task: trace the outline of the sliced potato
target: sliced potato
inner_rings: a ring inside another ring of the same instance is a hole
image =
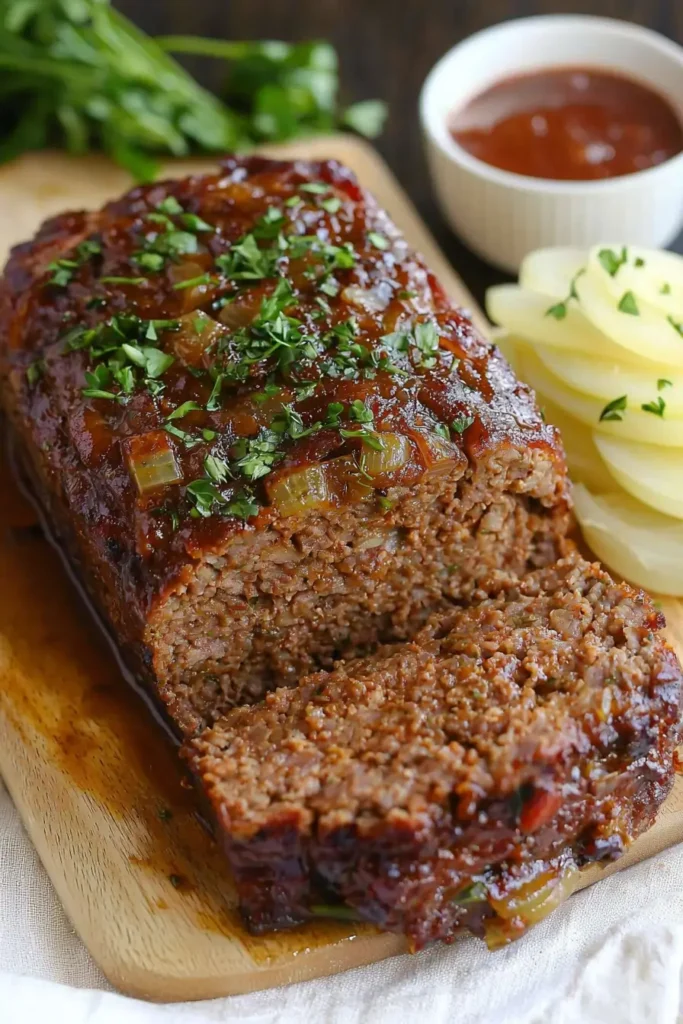
[[[658,447],[594,433],[594,443],[613,477],[626,491],[640,501],[665,514],[683,520],[683,450]]]
[[[605,359],[538,346],[536,353],[546,368],[566,384],[578,391],[608,401],[618,395],[627,394],[630,405],[637,408],[645,403],[656,402],[660,396],[666,404],[665,416],[683,416],[683,373],[673,371],[665,365],[644,364],[640,370],[634,366]]]
[[[518,366],[521,377],[539,393],[544,395],[567,413],[593,429],[626,440],[630,440],[667,447],[683,447],[683,419],[664,417],[642,411],[639,407],[627,402],[627,408],[619,413],[621,419],[600,419],[606,404],[602,399],[586,395],[568,386],[558,377],[547,369],[530,346],[518,346]]]
[[[583,249],[564,247],[553,247],[532,251],[522,261],[519,273],[519,284],[524,288],[559,299],[568,296],[573,279],[586,264],[587,252]]]
[[[683,316],[683,257],[671,252],[613,245],[599,245],[590,250],[587,261],[588,269],[603,281],[617,303],[626,290],[631,290],[635,295],[666,314],[673,314],[679,321]]]
[[[597,271],[591,266],[590,271],[580,277],[576,283],[580,308],[592,325],[615,342],[642,360],[683,368],[683,310],[679,316],[667,318],[667,314],[627,287],[620,277],[621,270],[613,277],[601,269]],[[602,356],[606,354],[602,351],[595,349]]]
[[[636,585],[666,595],[683,597],[683,523],[649,508],[623,492],[594,496],[581,483],[574,488],[575,511],[585,538],[594,553],[611,568]]]
[[[489,287],[486,296],[486,308],[489,318],[502,326],[511,334],[520,336],[535,344],[566,350],[583,352],[590,355],[600,354],[601,358],[630,361],[635,359],[630,350],[617,345],[598,330],[587,320],[575,301],[567,303],[565,316],[559,319],[547,314],[553,303],[550,297],[510,284]]]

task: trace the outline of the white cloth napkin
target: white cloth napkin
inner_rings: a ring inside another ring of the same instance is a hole
[[[5,789],[0,782],[0,1024],[204,1024],[234,1021],[252,1024],[398,1024],[415,1021],[430,1024],[675,1024],[679,1019],[683,973],[683,844],[653,859],[603,881],[576,896],[515,945],[492,955],[474,938],[387,961],[330,978],[259,993],[200,1003],[152,1005],[115,994],[70,926]]]

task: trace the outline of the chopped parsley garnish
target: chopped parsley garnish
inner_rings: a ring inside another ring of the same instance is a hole
[[[69,284],[77,270],[92,257],[101,253],[101,243],[94,239],[86,239],[77,246],[72,257],[68,258],[63,258],[53,261],[46,268],[52,272],[52,276],[47,283],[58,287],[65,287]]]
[[[234,498],[223,507],[225,513],[236,517],[245,520],[258,514],[260,507],[250,494],[245,493]]]
[[[234,446],[234,450],[237,456],[235,467],[247,479],[254,481],[269,474],[277,462],[281,460],[284,453],[277,450],[280,436],[272,430],[262,429],[257,437],[252,439],[239,439]]]
[[[388,249],[391,243],[385,236],[378,232],[370,231],[367,236],[369,242],[376,248],[383,251]]]
[[[461,435],[475,422],[475,417],[470,415],[471,416],[463,416],[455,418],[451,423],[451,429],[456,433]]]
[[[260,249],[255,238],[254,234],[247,234],[230,248],[227,252],[217,257],[215,261],[217,268],[228,277],[237,280],[258,280],[274,276],[276,264],[280,254],[278,249]]]
[[[317,195],[325,194],[330,191],[331,186],[323,182],[307,182],[309,183],[304,183],[298,186],[299,191]]]
[[[194,401],[189,400],[184,402],[170,413],[167,417],[167,421],[170,421],[183,418],[192,411],[201,411],[202,407]]]
[[[668,379],[664,378],[657,379],[657,390],[660,391],[664,390],[664,388],[673,386],[673,382]]]
[[[217,282],[208,272],[188,279],[179,281],[173,284],[173,289],[177,291],[183,290],[202,285],[209,285]]]
[[[31,363],[26,370],[26,378],[29,386],[33,387],[43,375],[45,368],[45,363],[41,358]]]
[[[155,208],[157,211],[170,217],[183,213],[183,207],[174,195],[169,195],[159,202]]]
[[[344,410],[344,405],[340,402],[334,402],[328,404],[325,422],[325,426],[336,427],[340,425],[341,416]]]
[[[413,332],[415,345],[418,350],[421,354],[419,361],[420,365],[426,368],[432,368],[436,363],[436,355],[439,349],[439,336],[435,325],[430,320],[416,325]]]
[[[213,482],[219,484],[223,483],[232,476],[228,463],[224,460],[212,454],[208,454],[204,461],[204,468],[207,475]]]
[[[313,381],[304,381],[295,385],[294,389],[296,397],[298,401],[303,401],[313,396],[317,387],[317,382]]]
[[[660,294],[667,295],[671,294],[671,286],[668,282],[664,282],[660,289]]]
[[[136,277],[111,275],[109,276],[104,276],[99,279],[101,283],[124,284],[129,284],[138,286],[146,283],[147,279],[144,277]]]
[[[214,226],[208,223],[199,216],[192,213],[183,212],[180,217],[181,224],[189,230],[196,233],[205,233],[209,232],[213,233],[215,230]]]
[[[273,420],[271,424],[271,430],[281,436],[288,436],[294,440],[304,437],[316,432],[322,427],[322,423],[318,421],[307,428],[304,427],[303,421],[301,415],[295,410],[291,404],[283,405],[282,412],[278,413]]]
[[[378,500],[381,508],[385,511],[389,511],[395,506],[395,501],[385,496],[379,496]]]
[[[636,299],[632,291],[629,290],[624,293],[618,304],[618,310],[623,313],[636,316],[639,316],[639,310]]]
[[[344,439],[360,438],[363,444],[376,451],[382,451],[384,448],[384,442],[380,435],[373,431],[366,429],[351,430],[342,428],[339,432]]]
[[[328,213],[332,215],[336,214],[342,206],[342,200],[338,196],[333,196],[320,200],[319,205]]]
[[[642,404],[641,409],[646,412],[656,415],[663,419],[666,404],[664,400],[661,396],[658,396],[656,400]]]
[[[634,261],[634,266],[637,268],[641,268],[646,265],[646,261],[642,258],[640,257],[636,257]]]
[[[212,515],[216,505],[225,504],[225,500],[211,480],[205,478],[201,478],[187,485],[186,492],[194,506],[190,513],[206,518]]]
[[[224,374],[218,373],[213,384],[212,390],[206,404],[206,410],[211,412],[219,409],[221,404],[221,392],[224,380]]]
[[[568,294],[566,298],[557,303],[550,306],[545,312],[544,316],[549,316],[559,321],[565,318],[567,314],[568,303],[572,300],[579,301],[579,296],[576,287],[576,282],[585,272],[585,268],[580,268],[571,280]]]
[[[440,436],[446,440],[450,440],[450,433],[449,429],[447,425],[442,423],[438,423],[433,426],[433,432]]]
[[[606,248],[599,251],[598,256],[598,260],[603,268],[610,276],[614,277],[622,266],[628,262],[628,252],[626,247],[622,247],[621,252],[615,252],[614,250]]]
[[[156,272],[162,269],[165,263],[165,257],[159,253],[151,251],[144,251],[136,254],[133,258],[136,263],[143,269]]]
[[[623,417],[621,413],[627,409],[627,395],[622,395],[607,403],[601,412],[599,417],[599,421],[622,421]]]
[[[671,315],[667,316],[667,320],[670,324],[676,331],[679,335],[683,337],[683,322],[677,322]]]

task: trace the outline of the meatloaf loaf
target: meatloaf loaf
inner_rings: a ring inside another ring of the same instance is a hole
[[[567,473],[555,430],[543,423],[530,390],[519,382],[496,349],[484,341],[350,172],[336,163],[275,162],[254,157],[227,160],[215,174],[139,187],[95,213],[69,213],[46,222],[35,239],[13,250],[0,289],[0,372],[3,402],[35,491],[57,536],[134,671],[164,704],[179,731],[192,736],[237,702],[259,700],[267,689],[333,663],[338,656],[366,654],[378,641],[410,636],[431,610],[469,596],[482,573],[497,569],[520,573],[560,555],[568,520]]]
[[[484,935],[491,947],[510,941],[556,906],[571,888],[575,869],[589,861],[620,856],[626,844],[649,826],[672,784],[681,694],[681,671],[675,655],[658,633],[664,621],[648,597],[575,556],[516,580],[496,571],[480,581],[471,606],[433,617],[413,641],[384,647],[372,655],[305,678],[294,688],[278,688],[256,706],[236,708],[188,745],[186,754],[207,793],[235,875],[244,916],[253,932],[285,927],[318,915],[361,918],[409,936],[417,948],[434,939],[449,939],[463,926]]]

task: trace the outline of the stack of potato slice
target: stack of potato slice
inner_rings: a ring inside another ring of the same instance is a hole
[[[534,388],[547,420],[560,428],[572,477],[577,517],[590,547],[603,561],[632,582],[663,594],[683,596],[683,258],[672,253],[606,244],[587,251],[562,248],[540,250],[528,255],[521,268],[519,285],[502,285],[488,290],[486,311],[502,329],[496,339],[520,376]]]

